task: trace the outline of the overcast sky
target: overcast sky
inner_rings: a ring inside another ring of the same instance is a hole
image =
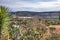
[[[8,7],[10,10],[15,11],[40,11],[38,12],[45,11],[59,11],[60,9],[60,0],[0,0],[0,5],[2,5]]]

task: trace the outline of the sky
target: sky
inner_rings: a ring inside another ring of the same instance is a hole
[[[12,11],[35,11],[39,12],[46,11],[60,11],[60,0],[0,0],[0,6],[3,5],[1,6],[6,6],[7,7]]]

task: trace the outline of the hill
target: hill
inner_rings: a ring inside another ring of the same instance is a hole
[[[9,12],[13,15],[19,16],[30,17],[36,17],[48,19],[59,19],[60,13],[60,11],[56,11],[46,12],[37,12],[25,11],[19,11],[15,12]]]

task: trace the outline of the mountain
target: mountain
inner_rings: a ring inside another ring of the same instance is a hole
[[[56,11],[46,12],[37,12],[25,11],[18,11],[16,12],[9,12],[13,15],[19,16],[30,17],[37,17],[46,18],[44,19],[49,18],[53,18],[51,19],[55,18],[59,18],[60,14],[60,11]]]

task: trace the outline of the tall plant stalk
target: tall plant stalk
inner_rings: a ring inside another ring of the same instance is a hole
[[[4,36],[6,38],[3,40],[11,40],[9,39],[10,37],[9,32],[10,34],[9,28],[10,20],[9,15],[7,10],[8,9],[2,6],[0,6],[0,34]]]

